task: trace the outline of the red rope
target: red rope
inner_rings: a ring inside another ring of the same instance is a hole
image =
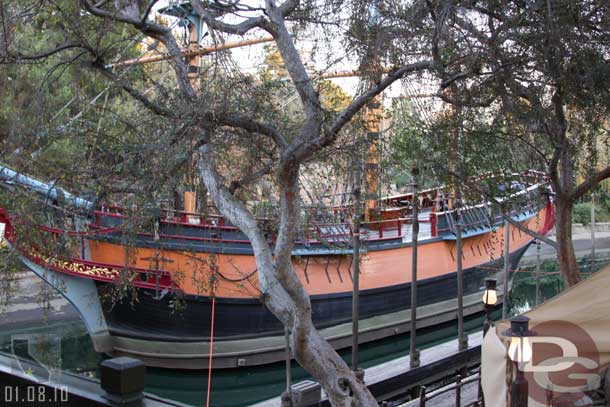
[[[210,406],[211,379],[212,370],[213,350],[214,327],[215,305],[215,297],[213,297],[212,300],[211,323],[210,343],[209,352],[209,358],[208,377],[207,392],[206,407]]]

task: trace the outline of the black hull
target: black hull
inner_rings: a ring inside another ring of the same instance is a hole
[[[170,302],[176,300],[170,293],[161,300],[153,299],[154,292],[140,288],[137,302],[133,302],[128,298],[112,307],[108,304],[103,305],[105,316],[110,332],[114,335],[136,339],[173,342],[208,342],[211,323],[211,301],[208,297],[196,296],[184,296],[184,309],[172,312]],[[220,341],[272,336],[280,335],[283,331],[282,324],[257,300],[216,298],[215,313],[214,341]],[[411,286],[409,283],[389,287],[360,291],[360,315],[362,319],[409,309]],[[314,322],[319,329],[351,321],[352,293],[339,294],[311,296]],[[418,307],[450,300],[457,297],[456,273],[451,273],[438,277],[418,281]],[[497,273],[501,268],[504,260],[498,259],[464,271],[464,296],[482,291],[484,279]],[[511,268],[516,268],[528,244],[511,254]],[[108,284],[98,282],[97,287],[101,297]]]

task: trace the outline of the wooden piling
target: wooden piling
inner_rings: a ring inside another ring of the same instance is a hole
[[[463,253],[462,242],[462,230],[463,222],[461,214],[461,208],[462,204],[461,199],[461,190],[459,186],[456,187],[456,199],[455,212],[457,216],[455,227],[456,232],[457,270],[457,308],[458,330],[458,349],[462,351],[468,348],[468,339],[464,332],[463,298],[464,289],[463,284],[463,272],[462,257]]]
[[[351,364],[352,370],[357,371],[358,367],[359,328],[359,285],[360,263],[360,231],[361,209],[360,203],[361,199],[361,164],[359,159],[355,165],[354,184],[352,193],[354,202],[353,239],[353,264],[352,268],[353,272],[352,321],[352,357]]]
[[[417,179],[418,171],[417,167],[413,167],[412,172],[413,179],[412,212],[412,254],[411,277],[411,283],[410,336],[410,368],[417,368],[420,364],[419,352],[416,347],[417,313],[417,265],[418,243],[419,222],[418,221],[418,207],[419,203],[418,192],[418,184]]]
[[[536,240],[536,258],[535,281],[535,306],[539,305],[541,300],[541,289],[540,285],[541,269],[541,244],[540,240]]]
[[[503,297],[502,318],[505,319],[508,317],[508,303],[509,301],[508,292],[510,277],[510,267],[509,250],[510,242],[509,244],[510,236],[510,224],[505,220],[504,227],[505,231],[504,242],[504,276],[503,293]]]

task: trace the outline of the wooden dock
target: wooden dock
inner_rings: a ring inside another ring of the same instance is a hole
[[[388,400],[406,394],[420,386],[426,386],[441,381],[445,378],[454,376],[457,371],[474,367],[480,363],[480,353],[482,338],[482,332],[478,332],[469,335],[469,348],[463,351],[458,352],[458,340],[456,339],[422,350],[420,356],[421,366],[410,370],[409,365],[409,355],[399,358],[365,369],[365,382],[371,392],[378,401]],[[253,405],[251,407],[279,407],[281,403],[280,397],[276,397]],[[313,404],[310,406],[329,406],[328,400],[322,391],[322,398],[320,404]]]

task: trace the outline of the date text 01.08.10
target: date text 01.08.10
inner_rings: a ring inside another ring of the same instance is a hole
[[[24,406],[29,405],[35,406],[39,405],[63,407],[68,405],[69,397],[69,393],[66,386],[52,387],[48,387],[44,385],[6,386],[0,386],[3,405],[8,407],[14,405]]]

